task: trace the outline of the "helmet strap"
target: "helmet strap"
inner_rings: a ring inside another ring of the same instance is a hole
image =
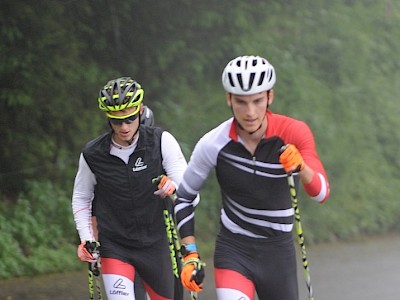
[[[261,122],[260,123],[259,127],[255,130],[250,132],[251,131],[246,131],[240,123],[235,116],[234,112],[232,107],[231,106],[232,114],[233,116],[236,121],[237,124],[240,129],[246,132],[250,135],[254,134],[255,133],[259,130],[261,129],[263,123],[265,118],[266,118],[266,116],[265,114]],[[268,103],[267,105],[267,111],[268,109]]]
[[[247,132],[251,135],[258,131],[262,126],[262,122],[261,122],[258,128],[255,130],[251,132]]]
[[[256,132],[261,129],[263,123],[266,116],[265,114],[258,128],[255,130],[251,132],[247,132],[251,135],[254,134]]]
[[[127,141],[130,146],[134,140],[136,135],[138,134],[140,125],[140,114],[139,116],[139,121],[138,126],[134,134],[130,140],[128,141]]]
[[[130,146],[134,140],[138,130],[137,130],[130,140],[127,141],[127,142]]]
[[[130,146],[133,142],[139,130],[140,124],[141,126],[140,120],[141,122],[140,117],[141,117],[139,113],[138,119],[139,117],[139,121],[138,126],[134,134],[131,139],[127,141],[127,142]],[[110,121],[108,121],[108,125],[109,125],[113,133],[114,133],[114,130],[112,126]]]

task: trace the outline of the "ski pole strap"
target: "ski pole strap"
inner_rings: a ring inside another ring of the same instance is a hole
[[[100,268],[98,260],[96,262],[92,263],[89,262],[89,267],[90,271],[94,274],[92,275],[97,277],[100,276]]]

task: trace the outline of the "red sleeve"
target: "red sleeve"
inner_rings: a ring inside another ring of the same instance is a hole
[[[307,194],[315,200],[322,203],[329,197],[330,192],[328,180],[325,170],[316,150],[314,137],[309,127],[305,122],[284,116],[273,114],[269,116],[269,125],[268,134],[276,134],[280,136],[285,144],[294,144],[298,149],[307,165],[314,170],[315,174],[311,182],[307,184],[304,184],[304,188]]]
[[[293,123],[289,127],[295,127],[291,130],[288,130],[288,135],[285,140],[285,144],[290,143],[295,145],[299,150],[305,162],[315,173],[311,182],[307,184],[304,184],[304,188],[310,197],[319,202],[324,202],[329,196],[330,190],[327,176],[325,170],[316,150],[315,141],[311,130],[307,124],[301,121],[293,120]]]
[[[305,184],[303,185],[306,192],[315,200],[321,203],[325,202],[329,196],[330,193],[329,184],[326,178],[321,173],[315,172],[312,180],[309,184]]]

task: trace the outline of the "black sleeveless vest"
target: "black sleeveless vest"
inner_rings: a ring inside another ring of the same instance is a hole
[[[131,155],[127,164],[119,158],[110,154],[111,132],[107,133],[88,143],[83,151],[83,155],[91,170],[95,175],[97,182],[95,189],[95,208],[98,225],[100,243],[102,236],[119,244],[131,247],[149,246],[165,235],[165,227],[163,217],[163,201],[152,193],[158,188],[151,182],[153,178],[165,173],[162,164],[161,141],[162,129],[154,127],[140,126],[140,132],[137,147]]]

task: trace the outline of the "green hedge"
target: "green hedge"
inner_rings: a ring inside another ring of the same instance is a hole
[[[4,201],[0,201],[0,279],[25,275],[30,275],[76,269],[83,266],[76,257],[76,244],[77,238],[71,210],[71,201],[65,192],[48,182],[36,182],[32,181],[27,184],[27,189],[14,204]]]
[[[27,191],[22,193],[16,202],[0,201],[0,279],[22,276],[77,270],[83,266],[76,256],[76,249],[78,242],[78,237],[71,209],[71,200],[65,191],[49,182],[38,182],[32,181],[27,184]],[[397,201],[364,201],[358,198],[359,202],[347,203],[328,202],[322,206],[314,203],[302,191],[299,196],[299,203],[305,236],[307,243],[317,243],[323,241],[344,240],[349,239],[362,235],[383,233],[392,230],[399,230],[398,220],[400,208]],[[212,173],[205,186],[201,204],[197,208],[196,228],[198,237],[198,243],[203,256],[208,258],[212,255],[215,238],[218,228],[220,202],[218,188],[215,181],[215,174]]]

